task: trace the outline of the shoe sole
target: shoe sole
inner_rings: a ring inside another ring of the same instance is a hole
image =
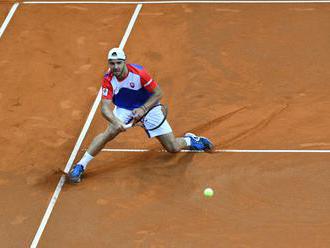
[[[67,174],[65,175],[66,177],[66,182],[70,183],[71,184],[76,184],[80,183],[82,179],[80,178],[82,177],[75,177],[73,178],[69,176],[71,175]]]
[[[81,182],[81,178],[70,178],[69,176],[69,183],[72,184],[77,184]]]
[[[73,177],[70,176],[70,175],[72,172],[76,167],[77,165],[78,167],[78,164],[74,166],[72,170],[71,170],[67,176],[68,180],[71,184],[76,184],[81,182],[84,172],[84,170],[80,172],[79,176]]]
[[[213,143],[208,139],[206,137],[200,136],[202,138],[206,139],[208,142],[207,146],[209,146],[205,149],[203,150],[206,152],[211,153],[213,151],[214,147]]]
[[[81,182],[83,175],[82,173],[79,177],[70,177],[69,173],[68,175],[67,173],[67,181],[71,184],[76,184]]]
[[[210,142],[208,146],[210,146],[206,149],[204,149],[205,152],[212,153],[214,149],[214,147],[213,143],[209,141]]]

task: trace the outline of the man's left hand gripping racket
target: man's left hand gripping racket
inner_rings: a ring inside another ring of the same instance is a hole
[[[160,127],[165,121],[167,117],[168,111],[167,107],[165,105],[161,104],[157,104],[148,110],[141,118],[137,120],[133,120],[133,121],[125,125],[126,130],[127,129],[131,127],[138,126],[143,127],[145,130],[150,131],[154,130]]]

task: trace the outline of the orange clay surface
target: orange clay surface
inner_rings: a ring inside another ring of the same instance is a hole
[[[143,64],[165,91],[164,101],[170,108],[169,120],[177,136],[189,131],[209,137],[219,149],[330,149],[330,69],[330,5],[185,5],[144,5],[125,47],[129,62]],[[147,153],[119,153],[103,152],[89,165],[85,178],[79,186],[65,185],[62,191],[39,243],[43,247],[330,247],[330,154],[243,153],[187,154],[169,154],[152,151]],[[0,41],[0,152],[0,233],[1,247],[29,247],[61,175],[58,170],[64,168],[98,91],[103,73],[106,69],[106,55],[109,48],[119,45],[136,5],[20,5]],[[149,140],[141,129],[135,128],[121,135],[106,148],[144,148],[159,150],[161,146],[154,140]],[[105,129],[107,124],[98,111],[79,153],[80,157],[94,136]],[[207,200],[201,193],[206,186],[215,189],[215,196]],[[4,19],[11,6],[1,5],[0,19]]]
[[[0,7],[0,26],[1,26],[5,19],[9,11],[12,6],[12,4],[1,4]]]

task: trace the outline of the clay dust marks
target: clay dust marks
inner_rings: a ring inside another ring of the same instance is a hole
[[[163,59],[163,55],[158,52],[154,51],[148,51],[143,54],[149,59],[153,61],[161,61]]]
[[[98,93],[98,89],[94,86],[89,86],[91,87],[87,87],[88,92],[92,95],[96,95]]]
[[[269,107],[245,106],[237,108],[217,117],[199,125],[189,130],[191,132],[207,136],[213,140],[216,146],[216,149],[220,149],[227,148],[244,141],[251,137],[252,137],[268,127],[274,120],[278,120],[281,115],[288,109],[289,105],[285,104]]]
[[[18,215],[9,223],[12,225],[17,225],[21,224],[27,220],[28,218],[27,216],[19,215]]]
[[[63,109],[68,109],[72,108],[73,104],[70,100],[64,100],[60,102],[60,107]]]
[[[166,14],[163,12],[143,12],[145,13],[141,13],[140,16],[162,16]]]
[[[284,105],[279,107],[272,112],[270,114],[259,121],[254,125],[242,131],[230,138],[225,140],[219,144],[221,148],[225,148],[236,143],[241,141],[251,136],[260,131],[268,126],[270,122],[276,118],[284,111],[288,108],[288,105]]]
[[[63,130],[59,130],[55,132],[57,133],[56,134],[61,137],[67,139],[72,139],[76,137],[68,133]]]
[[[6,186],[9,185],[10,181],[7,179],[0,178],[0,187]]]
[[[215,11],[217,12],[221,12],[236,13],[240,13],[241,11],[241,10],[229,8],[215,8]]]
[[[110,47],[110,43],[109,42],[101,41],[97,43],[99,45],[105,47]]]
[[[58,179],[62,174],[63,176],[63,171],[60,169],[54,169],[46,171],[44,171],[32,169],[26,174],[25,179],[25,184],[29,186],[36,186],[35,189],[40,188],[42,192],[46,188],[44,187],[48,186],[52,187],[58,180]],[[37,196],[40,192],[39,191],[35,191],[30,194]]]
[[[40,143],[41,143],[46,146],[50,148],[58,148],[62,146],[68,142],[69,141],[75,138],[73,136],[69,134],[63,130],[58,130],[56,131],[56,135],[54,138],[50,139],[48,139],[44,138],[40,139]]]
[[[73,10],[84,11],[88,11],[88,8],[86,7],[78,6],[66,5],[68,6],[64,6],[64,8]]]
[[[193,8],[189,7],[189,5],[182,5],[183,11],[186,13],[191,14],[189,13],[194,13],[194,12]]]
[[[206,123],[200,125],[190,130],[190,132],[197,133],[203,133],[210,129],[214,128],[216,126],[226,120],[230,118],[236,114],[246,109],[247,107],[244,106],[233,111],[227,113],[223,115],[211,120]]]
[[[157,231],[158,230],[140,230],[136,232],[135,236],[137,236],[134,241],[136,247],[145,247],[145,246],[148,242],[149,241],[147,240],[156,235]]]
[[[60,103],[60,107],[64,110],[70,110],[71,112],[71,116],[73,120],[80,120],[83,116],[83,112],[81,110],[73,109],[72,109],[74,105],[72,101],[68,100],[62,100]]]
[[[40,142],[44,145],[51,148],[56,148],[60,147],[66,143],[68,139],[60,138],[56,140],[41,139]]]
[[[78,69],[74,71],[74,74],[79,74],[86,73],[91,69],[92,65],[93,64],[83,64],[85,65],[81,65]]]
[[[101,198],[99,199],[97,199],[96,204],[101,206],[105,206],[108,205],[109,201],[105,199]]]
[[[330,143],[326,142],[316,142],[314,143],[304,143],[299,145],[300,147],[305,148],[312,148],[310,147],[317,148],[315,147],[321,148],[330,147]]]
[[[73,120],[80,120],[82,119],[84,114],[83,113],[81,110],[72,110],[72,111],[71,115]]]
[[[27,118],[26,118],[22,126],[19,125],[18,127],[12,127],[12,131],[18,139],[19,137],[21,142],[28,142],[28,139],[30,135],[29,133],[31,130],[48,131],[52,130],[53,135],[51,139],[47,138],[42,138],[40,139],[40,143],[46,146],[51,148],[55,148],[59,147],[63,145],[70,140],[74,138],[75,137],[65,131],[57,128],[56,126],[52,124],[52,120],[48,118],[46,118],[42,116],[31,116]],[[68,104],[68,102],[65,103]]]
[[[308,8],[304,7],[306,8],[303,8],[299,7],[301,8],[297,7],[296,8],[292,8],[289,10],[300,12],[312,12],[316,10],[315,8]]]
[[[86,38],[85,36],[81,36],[79,37],[78,37],[76,41],[77,45],[80,45],[81,46],[85,44]]]
[[[10,61],[8,60],[1,60],[0,63],[0,67],[7,65]]]

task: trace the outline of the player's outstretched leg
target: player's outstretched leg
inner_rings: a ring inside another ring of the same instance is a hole
[[[165,134],[157,136],[156,137],[162,145],[165,150],[171,153],[175,153],[179,152],[183,149],[189,148],[188,147],[187,143],[184,138],[176,138],[173,133],[167,133],[169,134]]]
[[[121,131],[120,131],[116,129],[111,126],[109,126],[104,132],[96,136],[89,147],[87,151],[79,162],[73,166],[69,173],[69,181],[72,183],[78,183],[80,182],[84,172],[86,169],[88,163],[104,148],[105,144],[117,136]]]
[[[214,146],[210,140],[204,137],[197,136],[191,133],[186,133],[184,137],[176,138],[173,133],[170,133],[158,136],[157,137],[157,138],[165,149],[167,151],[173,153],[179,152],[183,149],[196,150],[201,151],[205,151],[210,152],[214,147]]]

